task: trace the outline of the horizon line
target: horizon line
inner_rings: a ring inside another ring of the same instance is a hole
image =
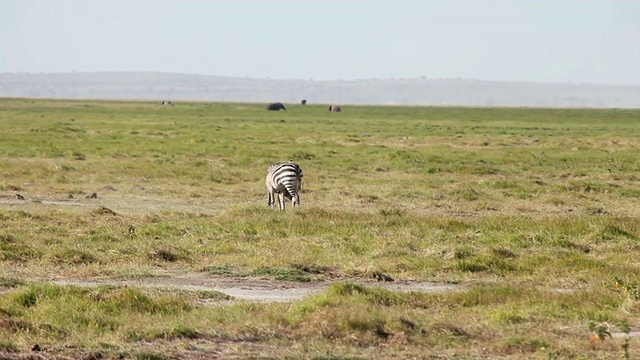
[[[585,85],[608,86],[619,86],[640,87],[640,84],[620,83],[573,82],[544,81],[526,80],[503,80],[451,77],[432,78],[424,76],[402,77],[382,77],[360,78],[346,79],[342,78],[334,79],[325,79],[321,80],[310,78],[306,79],[296,78],[272,78],[267,76],[263,77],[238,76],[180,72],[148,71],[77,71],[73,70],[68,72],[34,72],[24,71],[0,72],[0,75],[66,75],[101,74],[152,74],[173,75],[190,76],[213,77],[250,80],[271,81],[290,81],[313,82],[351,82],[374,81],[424,80],[429,81],[435,80],[488,82],[503,83],[553,84],[554,85]]]

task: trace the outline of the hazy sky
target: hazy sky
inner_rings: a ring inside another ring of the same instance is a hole
[[[79,0],[75,1],[0,1],[0,72],[152,71],[281,79],[345,79],[419,77],[520,81],[627,84],[640,85],[640,0],[614,1],[518,1],[392,1],[154,1]]]

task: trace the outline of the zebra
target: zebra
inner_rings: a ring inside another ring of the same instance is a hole
[[[334,112],[341,112],[341,110],[340,106],[334,105],[332,105],[328,107],[329,111]]]
[[[292,200],[292,206],[300,205],[300,200],[299,193],[301,189],[303,174],[301,167],[297,163],[291,162],[279,163],[269,166],[265,181],[268,192],[268,206],[275,207],[275,194],[278,193],[279,209],[285,211],[285,198]]]

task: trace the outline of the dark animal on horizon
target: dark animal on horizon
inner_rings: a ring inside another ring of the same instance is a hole
[[[268,105],[268,110],[273,111],[286,110],[285,106],[281,103],[280,102],[276,102]]]
[[[171,106],[173,106],[172,102],[167,100],[163,100],[162,103],[162,105]]]
[[[301,101],[301,105],[306,105],[307,104],[307,100],[306,99],[302,99]]]
[[[335,105],[331,105],[330,107],[329,105],[329,111],[334,112],[341,112],[341,110],[340,106]]]
[[[286,199],[292,200],[292,207],[300,206],[300,198],[299,193],[301,189],[303,174],[301,167],[297,163],[291,162],[273,164],[269,167],[265,181],[268,192],[268,207],[275,208],[276,194],[278,194],[278,204],[281,211],[285,210]]]

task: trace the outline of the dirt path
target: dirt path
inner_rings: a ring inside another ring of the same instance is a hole
[[[136,280],[98,280],[76,279],[40,279],[36,281],[50,282],[60,285],[93,286],[101,286],[106,285],[163,288],[191,291],[217,291],[225,294],[236,300],[263,302],[286,302],[299,300],[311,295],[320,293],[337,281],[349,281],[367,286],[383,288],[394,291],[409,292],[414,291],[425,292],[448,291],[459,290],[460,286],[408,281],[380,282],[363,279],[344,279],[331,281],[299,282],[280,281],[263,278],[241,277],[224,277],[212,276],[202,273],[182,273],[169,276]]]

